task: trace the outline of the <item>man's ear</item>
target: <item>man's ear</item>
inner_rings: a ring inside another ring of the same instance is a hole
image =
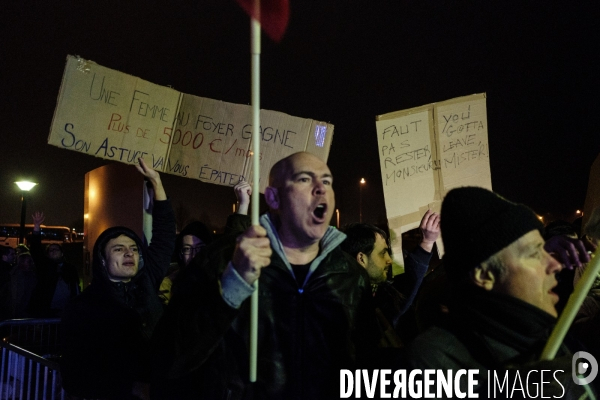
[[[356,256],[356,259],[359,264],[365,268],[367,267],[368,263],[368,256],[365,254],[361,252],[358,252]]]
[[[489,270],[484,270],[480,265],[470,271],[470,279],[475,285],[480,287],[486,290],[491,291],[496,283],[496,279],[493,273]]]
[[[265,200],[270,209],[277,210],[278,210],[280,205],[280,202],[277,188],[269,186],[267,186],[265,190]]]

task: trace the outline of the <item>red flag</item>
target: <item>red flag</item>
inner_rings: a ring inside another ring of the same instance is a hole
[[[258,20],[267,35],[273,40],[277,42],[281,41],[287,27],[289,16],[289,0],[260,0],[260,15],[256,15],[254,7],[254,0],[236,0],[239,5],[253,18]]]

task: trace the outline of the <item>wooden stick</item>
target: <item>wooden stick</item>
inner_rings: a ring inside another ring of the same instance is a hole
[[[251,221],[253,225],[259,225],[259,210],[260,150],[260,64],[261,44],[260,7],[260,0],[255,0],[254,4],[255,10],[255,18],[251,18],[251,78],[252,86],[251,90],[252,104],[252,138],[253,182],[251,208]],[[257,279],[254,283],[254,291],[251,297],[249,348],[250,353],[249,378],[250,382],[256,382],[257,378],[257,350],[258,328],[258,299],[259,283]]]

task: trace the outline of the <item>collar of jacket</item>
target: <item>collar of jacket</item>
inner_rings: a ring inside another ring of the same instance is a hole
[[[530,304],[511,296],[474,287],[470,287],[457,292],[449,304],[451,319],[455,329],[461,330],[465,328],[472,330],[505,344],[522,352],[537,350],[539,346],[543,346],[556,322],[556,318],[542,310]]]
[[[310,266],[309,271],[303,283],[302,288],[304,287],[313,273],[321,262],[327,255],[341,244],[345,240],[346,235],[335,228],[329,226],[320,242],[320,251],[317,257],[312,262]],[[283,246],[278,236],[277,231],[268,213],[265,213],[260,218],[260,223],[266,230],[271,243],[272,250],[282,259],[285,265],[295,279],[294,273],[283,249]]]
[[[124,304],[129,306],[133,306],[134,302],[134,292],[137,287],[134,281],[132,280],[127,282],[117,281],[109,281],[109,285],[115,299]]]

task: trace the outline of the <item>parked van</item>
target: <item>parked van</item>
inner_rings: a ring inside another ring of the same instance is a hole
[[[54,243],[58,244],[71,243],[75,241],[73,237],[77,234],[71,231],[67,226],[52,226],[40,225],[42,244],[49,244]],[[13,247],[13,248],[17,246],[20,233],[20,224],[0,224],[0,244]],[[26,224],[25,227],[24,237],[26,241],[33,231],[33,224]]]

